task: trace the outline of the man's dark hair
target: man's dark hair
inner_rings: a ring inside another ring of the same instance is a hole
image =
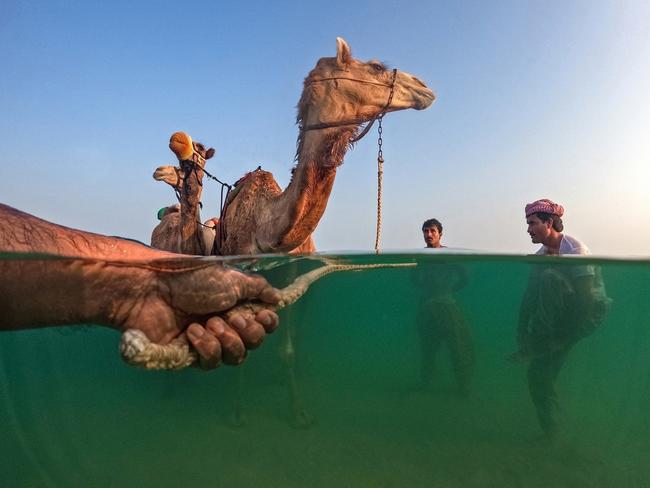
[[[544,212],[537,212],[533,215],[536,215],[542,222],[552,221],[552,227],[555,231],[560,232],[563,230],[563,223],[561,218],[557,215]]]
[[[435,227],[437,228],[440,234],[442,234],[443,230],[443,226],[442,225],[437,219],[433,218],[425,221],[422,226],[422,230],[423,232],[426,228]]]

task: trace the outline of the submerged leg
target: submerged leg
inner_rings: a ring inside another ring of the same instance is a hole
[[[419,389],[425,389],[429,387],[433,378],[435,371],[435,359],[437,352],[442,344],[444,337],[444,331],[440,325],[436,311],[430,304],[424,303],[420,303],[416,320],[419,335],[420,349],[420,378]]]
[[[462,312],[457,304],[453,303],[445,306],[441,311],[441,319],[444,319],[445,327],[447,331],[447,344],[449,348],[450,357],[457,383],[459,396],[465,397],[469,395],[471,382],[473,377],[475,366],[475,353],[473,340],[471,331],[465,320]]]
[[[528,371],[528,384],[531,398],[536,409],[539,422],[542,429],[547,436],[551,438],[555,436],[560,428],[559,415],[559,407],[558,396],[555,388],[555,384],[561,369],[566,360],[571,347],[569,346],[562,350],[558,350],[550,352],[546,355],[537,357],[531,361]]]
[[[302,429],[308,428],[314,424],[314,418],[305,408],[303,404],[302,397],[299,391],[296,375],[296,370],[295,325],[293,318],[287,318],[282,341],[279,351],[279,354],[284,366],[287,380],[291,413],[291,423],[293,427]]]
[[[540,425],[545,434],[552,439],[560,429],[558,396],[555,387],[556,381],[571,349],[577,340],[572,330],[576,316],[571,309],[572,297],[574,293],[573,288],[567,278],[556,269],[547,269],[541,273],[537,306],[530,322],[530,346],[532,358],[527,374],[530,394],[535,407]]]

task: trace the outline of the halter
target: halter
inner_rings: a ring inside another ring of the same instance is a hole
[[[397,69],[393,69],[390,84],[347,77],[329,77],[311,81],[310,83],[339,80],[345,80],[374,85],[379,86],[385,86],[390,88],[389,95],[387,101],[378,114],[373,117],[364,120],[364,118],[314,124],[300,127],[301,132],[351,125],[360,125],[366,122],[369,122],[363,130],[357,135],[350,139],[350,143],[355,143],[365,136],[369,132],[375,121],[379,120],[378,131],[377,179],[377,215],[376,228],[375,251],[378,254],[380,250],[382,215],[382,191],[383,165],[384,161],[382,147],[382,123],[383,117],[390,106],[394,93],[394,88],[396,79]]]
[[[350,140],[351,143],[355,143],[366,135],[376,120],[381,119],[389,108],[393,98],[397,69],[392,69],[392,76],[390,84],[349,77],[328,77],[310,81],[309,84],[324,82],[328,81],[345,80],[378,86],[384,86],[390,88],[389,96],[386,103],[382,108],[377,115],[367,118],[359,118],[340,121],[326,122],[301,126],[299,128],[301,132],[351,125],[360,125],[367,122],[371,122],[361,131],[361,133]]]
[[[218,243],[216,238],[211,252],[214,252],[214,248],[221,245],[225,237],[225,225],[223,219],[225,212],[226,203],[233,186],[220,180],[205,169],[206,159],[195,151],[190,159],[180,161],[181,169],[184,169],[185,177],[191,172],[194,172],[201,187],[203,186],[202,179],[198,177],[198,171],[201,170],[205,176],[221,185],[220,206],[220,218],[215,231],[219,235]],[[174,188],[176,195],[180,204],[180,195],[178,189]],[[209,227],[199,221],[196,223],[203,227]],[[202,202],[199,202],[200,209],[203,208]]]

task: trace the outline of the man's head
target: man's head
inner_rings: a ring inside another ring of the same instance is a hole
[[[438,220],[434,218],[435,219],[429,219],[424,222],[422,226],[423,237],[427,247],[432,248],[437,248],[441,247],[440,239],[442,235],[443,229],[442,224]]]
[[[552,237],[556,237],[563,229],[563,223],[561,218],[564,212],[564,207],[547,199],[541,199],[526,205],[525,209],[526,221],[528,225],[527,231],[529,234],[533,243],[540,243],[545,244]]]

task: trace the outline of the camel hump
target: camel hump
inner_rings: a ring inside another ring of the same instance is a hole
[[[263,188],[279,188],[273,177],[272,173],[265,171],[260,167],[248,173],[235,182],[228,196],[226,203],[227,204],[233,201],[243,188],[251,186],[251,185]]]

